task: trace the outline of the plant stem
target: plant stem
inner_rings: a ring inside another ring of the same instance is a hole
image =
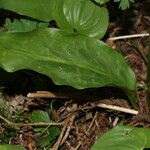
[[[57,122],[59,123],[51,122],[42,122],[28,123],[15,123],[8,120],[2,116],[0,114],[0,119],[1,119],[9,125],[20,127],[25,126],[63,126],[64,124],[64,122]]]

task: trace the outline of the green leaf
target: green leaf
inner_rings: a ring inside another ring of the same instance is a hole
[[[47,134],[43,137],[42,138],[42,139],[37,140],[40,147],[48,147],[46,146],[51,147],[54,141],[56,140],[57,136],[59,136],[60,132],[60,129],[57,127],[49,127]]]
[[[110,1],[108,0],[93,0],[96,2],[102,5],[103,4],[104,4]]]
[[[45,132],[44,136],[38,138],[37,141],[38,145],[42,147],[51,146],[56,138],[60,133],[60,129],[57,127],[48,127],[50,128],[44,127],[36,127],[33,129],[37,132],[41,132],[45,131],[44,134]],[[51,121],[47,112],[39,110],[35,111],[34,110],[30,116],[29,115],[29,120],[32,122],[51,122]],[[44,130],[47,129],[46,131]]]
[[[53,0],[0,0],[0,8],[1,8],[13,11],[19,14],[32,17],[33,18],[45,21],[48,21],[52,20],[51,8],[54,2]]]
[[[0,145],[0,150],[27,150],[24,148],[22,148],[18,146],[14,145],[4,144],[6,145]]]
[[[0,33],[4,32],[3,31],[3,29],[0,25]]]
[[[31,115],[29,117],[30,121],[35,122],[50,122],[51,121],[47,112],[39,110],[35,110],[37,111],[33,111]]]
[[[120,8],[123,10],[127,9],[128,7],[129,9],[130,4],[131,3],[129,2],[134,3],[134,0],[114,0],[114,2],[120,2],[119,7]]]
[[[101,41],[88,37],[81,35],[69,34],[63,35],[65,34],[56,29],[43,29],[27,33],[6,33],[0,35],[0,67],[1,67],[10,72],[12,72],[23,69],[30,69],[46,75],[50,77],[56,84],[61,85],[68,85],[80,89],[88,88],[92,87],[113,86],[119,87],[133,91],[135,90],[136,86],[136,81],[135,76],[133,72],[129,67],[124,58],[117,52],[113,49],[109,47]]]
[[[136,103],[135,103],[137,98],[136,93],[135,91],[130,91],[126,89],[123,89],[124,92],[130,100],[131,103],[134,108],[137,109],[137,107]]]
[[[138,128],[126,126],[117,126],[103,135],[103,136],[98,139],[97,139],[96,143],[92,146],[91,150],[143,150],[145,148],[150,148],[150,129]]]
[[[36,29],[37,28],[48,27],[48,23],[44,23],[40,22],[32,21],[24,19],[18,20],[19,19],[15,19],[12,23],[10,20],[11,19],[6,19],[6,21],[4,26],[7,30],[8,28],[8,32],[28,32]]]
[[[56,6],[52,9],[54,9],[54,17],[57,22],[60,29],[64,30],[68,32],[72,32],[79,33],[90,36],[91,37],[101,38],[105,35],[108,25],[108,13],[106,8],[100,7],[96,5],[89,0],[56,0]]]
[[[51,122],[50,118],[47,112],[39,110],[35,110],[37,111],[33,111],[31,115],[30,113],[29,120],[32,122]],[[36,127],[33,129],[37,132],[40,132],[44,130],[46,127]]]

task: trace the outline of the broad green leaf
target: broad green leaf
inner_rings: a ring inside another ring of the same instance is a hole
[[[68,85],[80,89],[88,88],[92,87],[113,86],[119,87],[133,91],[135,90],[136,86],[136,81],[135,76],[133,72],[129,67],[123,57],[113,49],[109,47],[101,41],[88,37],[82,35],[70,34],[65,34],[56,29],[43,29],[37,30],[27,33],[6,33],[0,35],[0,67],[1,67],[10,72],[12,72],[23,69],[30,69],[46,75],[50,77],[56,84],[61,85]]]
[[[106,8],[100,7],[96,5],[89,0],[56,0],[56,5],[54,8],[54,17],[57,22],[60,29],[64,30],[68,32],[72,32],[79,33],[90,36],[91,37],[101,38],[105,35],[108,25],[108,13]]]
[[[51,122],[50,118],[47,112],[39,110],[35,110],[37,111],[34,111],[30,114],[29,119],[31,122]],[[37,132],[40,132],[44,130],[44,129],[48,127],[36,127],[33,129]]]
[[[37,28],[48,27],[48,23],[39,22],[27,20],[26,19],[22,19],[20,20],[16,19],[12,22],[11,23],[10,19],[6,19],[6,21],[4,27],[8,29],[8,32],[28,32],[36,29]]]
[[[10,10],[22,15],[29,16],[33,18],[41,20],[46,21],[52,20],[51,9],[52,6],[54,2],[53,0],[0,0],[0,8]]]
[[[92,146],[91,150],[143,150],[145,148],[150,148],[150,129],[138,128],[126,126],[117,126],[103,135],[103,136],[98,139],[97,139],[96,143]]]
[[[0,145],[0,150],[27,150],[24,148],[22,148],[18,146],[14,145],[4,144],[6,145]]]

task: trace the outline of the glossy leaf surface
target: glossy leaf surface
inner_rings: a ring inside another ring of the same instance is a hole
[[[108,25],[108,13],[106,8],[103,8],[96,5],[89,0],[56,0],[56,4],[53,11],[54,13],[54,17],[56,20],[60,29],[62,29],[68,32],[72,32],[79,33],[90,36],[91,37],[101,38],[105,35]]]
[[[7,33],[0,35],[0,66],[10,72],[13,72],[22,69],[30,69],[46,75],[50,77],[56,84],[61,85],[67,85],[72,86],[79,89],[94,87],[111,86],[115,86],[123,88],[130,90],[135,90],[136,86],[136,81],[135,76],[133,72],[129,67],[122,56],[114,50],[102,42],[85,36],[80,35],[70,34],[65,35],[58,30],[54,29],[44,29],[42,30],[38,30],[28,33]]]
[[[138,128],[126,126],[117,126],[103,135],[103,136],[98,139],[97,139],[96,143],[92,146],[91,150],[143,150],[145,148],[150,148],[150,129]]]
[[[10,10],[22,15],[29,16],[33,18],[46,21],[50,21],[52,18],[51,12],[52,2],[53,4],[52,0],[0,0],[0,8]]]

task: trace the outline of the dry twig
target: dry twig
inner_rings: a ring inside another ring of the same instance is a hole
[[[108,109],[122,112],[131,114],[136,115],[138,114],[138,111],[132,109],[128,109],[123,107],[116,106],[103,104],[98,104],[98,107],[104,108]]]
[[[65,143],[68,149],[70,150],[74,150],[74,149],[67,140]]]
[[[119,117],[117,116],[114,121],[113,123],[113,127],[115,127],[117,124],[119,120]]]
[[[66,133],[63,138],[60,144],[61,145],[63,145],[67,139],[70,133],[72,125],[73,124],[75,119],[75,115],[73,115],[70,119],[69,124],[68,122],[68,126],[66,132]]]
[[[74,150],[78,150],[80,148],[81,144],[81,142],[79,142],[77,146]]]
[[[6,122],[6,123],[10,125],[19,127],[24,126],[63,126],[64,124],[64,122],[57,122],[59,123],[51,122],[43,122],[29,123],[15,123],[8,120],[0,115],[0,119],[1,119]]]
[[[67,97],[59,95],[56,95],[55,93],[48,91],[38,91],[34,93],[29,93],[28,92],[27,97],[32,98],[54,98],[63,99],[67,99]]]
[[[50,148],[50,150],[58,150],[58,149],[60,145],[65,132],[69,122],[71,118],[70,116],[69,118],[67,118],[64,124],[63,128],[59,137],[56,143],[54,144],[53,148]]]
[[[149,36],[149,33],[143,33],[145,34],[140,34],[128,35],[115,37],[112,37],[107,40],[111,41],[119,40],[123,39],[136,38],[141,37],[145,37]]]
[[[96,112],[92,120],[92,122],[91,122],[89,127],[87,131],[85,132],[88,133],[89,132],[93,125],[93,122],[94,124],[96,117],[97,119],[98,112]]]

